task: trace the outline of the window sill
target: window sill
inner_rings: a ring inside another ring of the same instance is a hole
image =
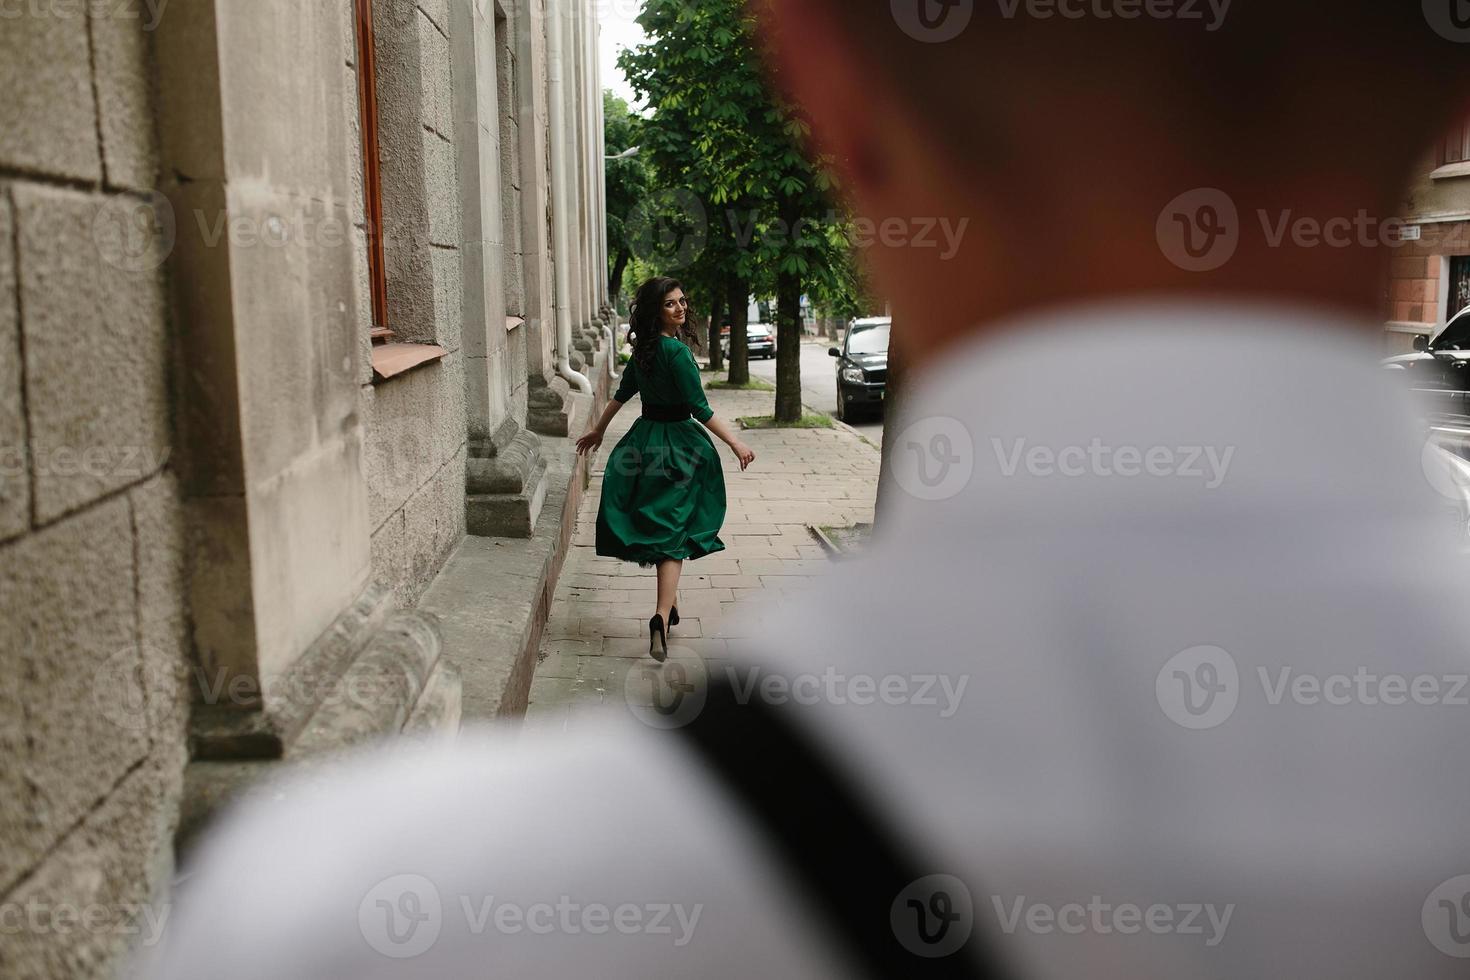
[[[375,384],[408,372],[421,366],[439,361],[448,354],[443,347],[431,344],[390,343],[374,345],[372,349],[372,365]]]
[[[1429,176],[1431,180],[1440,180],[1464,177],[1470,177],[1470,161],[1446,164],[1431,172]]]

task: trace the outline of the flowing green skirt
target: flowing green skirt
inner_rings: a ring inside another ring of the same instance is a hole
[[[726,494],[719,452],[701,424],[691,419],[666,423],[640,417],[612,451],[606,465],[596,528],[596,554],[650,565],[666,558],[695,559],[725,549],[718,535],[726,514]]]

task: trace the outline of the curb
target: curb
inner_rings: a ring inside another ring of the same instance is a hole
[[[807,529],[811,532],[818,542],[827,552],[830,559],[837,560],[845,557],[843,552],[817,524],[806,524]]]
[[[872,448],[881,452],[881,449],[863,434],[850,425],[837,418],[829,412],[822,412],[812,406],[802,403],[805,411],[827,415],[831,420],[834,428],[847,433]]]
[[[877,448],[867,437],[850,425],[826,412],[829,416],[832,420],[834,428],[840,429],[855,437],[867,445]]]

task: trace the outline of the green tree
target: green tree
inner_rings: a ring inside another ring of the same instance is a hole
[[[821,317],[840,321],[873,314],[880,307],[873,296],[858,254],[855,249],[849,249],[840,259],[827,265],[822,276],[808,288],[808,292],[815,308]]]
[[[659,187],[685,189],[703,210],[705,243],[685,275],[716,291],[721,280],[731,322],[730,381],[738,384],[749,380],[744,324],[747,299],[753,288],[770,289],[778,298],[776,416],[786,422],[801,416],[800,371],[801,320],[799,306],[804,281],[821,275],[846,252],[842,223],[832,220],[831,180],[804,153],[807,125],[768,91],[756,48],[752,19],[744,0],[647,0],[639,20],[649,42],[622,54],[618,62],[629,81],[654,111],[643,124],[642,143],[651,159]]]

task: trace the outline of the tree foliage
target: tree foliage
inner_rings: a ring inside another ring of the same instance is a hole
[[[636,156],[607,160],[605,166],[609,277],[609,293],[616,299],[622,293],[624,273],[634,256],[633,244],[630,239],[629,218],[653,188],[654,180],[650,165],[640,152]],[[630,109],[626,101],[606,90],[603,94],[605,142],[610,157],[641,145],[644,120]]]
[[[798,306],[804,285],[838,297],[851,281],[847,222],[833,202],[834,188],[827,170],[807,156],[807,123],[771,93],[757,51],[752,19],[744,0],[647,0],[639,20],[649,42],[620,56],[619,66],[653,113],[643,122],[640,143],[652,164],[657,193],[685,192],[688,196],[667,201],[655,223],[674,230],[671,240],[686,241],[690,223],[704,237],[694,255],[687,248],[672,253],[686,268],[660,270],[703,285],[712,295],[722,282],[734,293],[778,294],[777,417],[785,419],[800,416],[799,358],[801,329]],[[743,330],[731,336],[731,382],[747,380]]]

